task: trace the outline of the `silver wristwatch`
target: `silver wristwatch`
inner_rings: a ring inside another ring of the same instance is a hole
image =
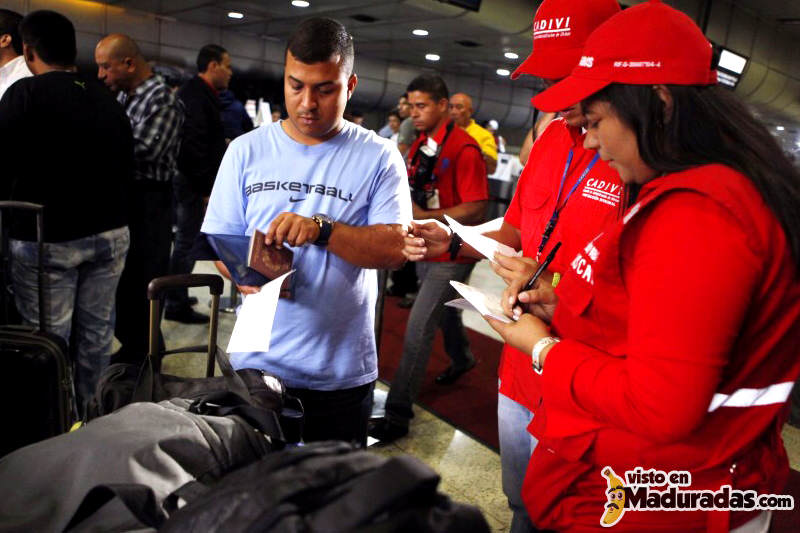
[[[541,352],[547,347],[553,344],[560,342],[559,338],[549,336],[541,339],[535,344],[532,350],[532,366],[535,372],[542,374]]]

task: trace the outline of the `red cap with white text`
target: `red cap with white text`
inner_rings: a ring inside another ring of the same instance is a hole
[[[599,25],[621,10],[616,0],[545,0],[536,11],[533,22],[533,49],[527,59],[510,75],[513,80],[521,74],[527,74],[547,79],[560,79],[568,76],[578,61],[587,38]]]
[[[664,4],[659,0],[650,0],[615,15],[595,30],[588,39],[579,63],[568,77],[539,94],[533,100],[534,105],[542,111],[557,111],[568,108],[612,83],[640,85],[647,84],[712,85],[717,83],[716,71],[712,69],[712,46],[692,19],[683,13]]]

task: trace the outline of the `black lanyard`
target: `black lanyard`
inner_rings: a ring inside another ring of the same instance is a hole
[[[563,205],[559,208],[560,198],[573,156],[573,150],[570,149],[561,180],[556,201],[554,210],[542,235],[541,241],[537,251],[537,262],[541,254],[550,238],[559,218],[561,210],[565,207],[571,196],[587,175],[591,170],[599,158],[599,153],[595,153],[595,155],[569,192],[566,197]]]

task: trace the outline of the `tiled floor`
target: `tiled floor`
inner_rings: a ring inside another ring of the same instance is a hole
[[[370,450],[386,456],[407,453],[419,458],[436,470],[442,477],[440,489],[458,501],[475,505],[481,509],[494,532],[508,531],[511,515],[501,488],[499,454],[418,406],[409,435],[389,445],[371,445]],[[208,329],[201,325],[186,325],[165,320],[163,328],[168,348],[204,343]],[[178,374],[200,376],[205,370],[205,357],[199,354],[167,358],[164,364],[165,371]],[[471,284],[489,290],[502,290],[501,283],[485,261],[478,264],[473,274]],[[793,469],[800,469],[800,429],[786,425],[783,436]],[[222,349],[226,347],[234,322],[234,315],[221,313],[218,342]],[[465,325],[483,333],[499,338],[476,313],[464,313]],[[208,310],[209,295],[202,289],[191,289],[190,293],[201,300],[194,309],[204,312]],[[216,272],[210,263],[198,263],[195,272]],[[375,398],[380,400],[386,387],[379,382]],[[230,294],[227,282],[225,295]]]

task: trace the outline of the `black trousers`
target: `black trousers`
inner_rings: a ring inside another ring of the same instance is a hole
[[[130,247],[117,290],[115,335],[123,346],[115,361],[136,362],[143,361],[147,352],[149,333],[149,304],[147,298],[147,286],[152,279],[168,274],[172,234],[171,229],[172,213],[172,192],[170,184],[161,184],[141,182],[135,184],[132,190],[130,200],[131,211],[129,224],[130,234]],[[163,338],[159,330],[160,345],[163,349]]]
[[[200,231],[204,216],[204,205],[202,195],[192,188],[187,178],[179,174],[173,182],[173,190],[175,205],[176,232],[174,246],[170,260],[169,269],[169,274],[188,274],[192,272],[195,261],[191,254],[192,249]],[[166,307],[174,309],[180,309],[188,307],[188,289],[182,288],[170,292],[166,298]]]
[[[303,404],[305,415],[303,438],[305,442],[329,440],[338,440],[360,444],[361,448],[366,448],[367,428],[372,409],[373,393],[375,381],[355,388],[330,391],[323,391],[307,389],[288,388],[287,392],[299,398]]]

